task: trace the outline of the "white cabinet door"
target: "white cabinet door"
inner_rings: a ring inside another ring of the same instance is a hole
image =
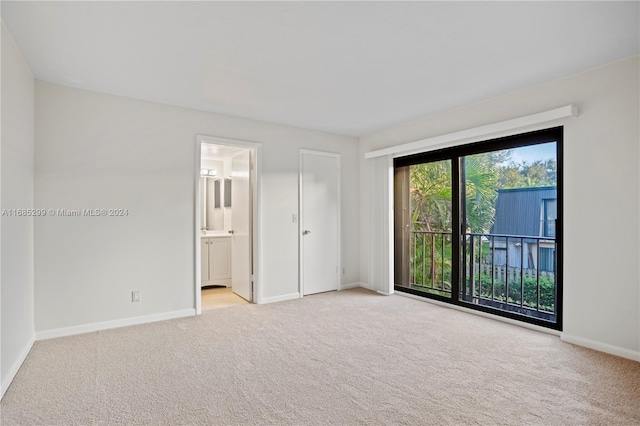
[[[231,238],[227,237],[223,238],[211,238],[209,246],[209,277],[210,281],[227,280],[231,278]]]
[[[209,238],[201,238],[201,286],[205,286],[209,280]]]

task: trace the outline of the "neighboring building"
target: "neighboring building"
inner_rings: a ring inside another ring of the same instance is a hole
[[[538,269],[538,257],[540,270],[550,272],[554,271],[555,247],[555,221],[557,217],[557,188],[553,186],[498,190],[495,212],[495,220],[491,230],[491,234],[504,235],[510,237],[494,237],[495,265],[500,266],[508,265],[510,267],[523,267],[527,269]],[[548,237],[548,239],[530,238],[513,238],[509,236],[520,237]]]

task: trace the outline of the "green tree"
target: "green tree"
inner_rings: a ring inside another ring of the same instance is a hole
[[[483,153],[470,156],[464,158],[465,191],[466,211],[466,222],[468,231],[475,233],[488,233],[493,223],[495,214],[495,202],[497,197],[498,165],[500,158],[493,153]]]
[[[449,160],[439,161],[411,166],[410,171],[411,193],[411,217],[414,231],[450,231],[452,209],[451,164]],[[499,163],[504,160],[504,153],[482,153],[465,157],[463,162],[465,181],[467,224],[470,231],[479,233],[488,232],[492,225],[495,213],[495,201],[497,197]]]
[[[439,281],[439,271],[443,270],[445,260],[436,254],[441,253],[443,240],[436,238],[434,234],[422,234],[423,231],[432,232],[451,232],[452,193],[451,182],[451,164],[449,160],[414,165],[410,167],[411,222],[413,231],[417,231],[412,237],[415,250],[411,255],[415,258],[411,261],[413,282],[423,284],[431,283],[432,286]],[[424,274],[425,269],[429,272]]]
[[[451,163],[447,160],[415,165],[410,167],[411,196],[411,222],[415,231],[451,231],[451,201],[452,197],[451,178]]]
[[[529,187],[552,186],[556,185],[557,179],[557,166],[555,158],[545,160],[536,160],[530,164],[526,162],[517,163],[511,162],[507,165],[498,168],[498,186],[501,188],[518,188]]]

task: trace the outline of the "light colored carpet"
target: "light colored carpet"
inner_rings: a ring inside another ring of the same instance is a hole
[[[2,425],[67,424],[213,424],[217,425],[276,424],[371,424],[640,425],[640,364],[563,343],[556,337],[395,295],[387,297],[359,289],[317,295],[269,305],[246,305],[208,311],[200,316],[37,342],[1,403]]]

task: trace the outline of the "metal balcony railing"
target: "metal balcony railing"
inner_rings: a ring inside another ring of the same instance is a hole
[[[411,231],[411,237],[410,260],[410,285],[415,288],[426,290],[430,290],[435,293],[450,296],[451,290],[451,233],[443,232]]]
[[[464,243],[461,248],[462,269],[459,273],[462,277],[459,299],[464,302],[481,305],[550,321],[555,321],[557,296],[556,277],[556,240],[552,237],[548,237],[476,233],[466,233],[464,237]],[[412,231],[410,253],[410,286],[415,289],[451,298],[452,291],[451,232]]]

